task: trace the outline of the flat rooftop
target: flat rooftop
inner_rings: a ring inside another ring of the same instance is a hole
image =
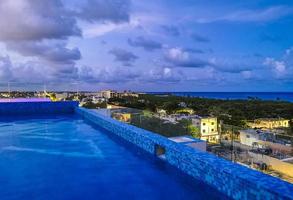
[[[205,141],[195,138],[194,138],[190,136],[180,136],[176,137],[173,137],[167,138],[175,142],[180,143],[194,143],[205,142]]]

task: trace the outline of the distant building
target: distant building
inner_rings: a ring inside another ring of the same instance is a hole
[[[68,93],[66,92],[62,92],[64,93],[55,93],[56,99],[60,101],[60,100],[64,100],[68,97]]]
[[[165,121],[170,123],[175,124],[180,123],[178,122],[184,119],[189,119],[190,117],[189,115],[183,114],[172,114],[170,115],[160,115],[160,119],[165,120]]]
[[[112,119],[113,118],[120,121],[128,123],[132,122],[131,121],[131,114],[129,113],[113,113],[112,115]]]
[[[166,124],[167,123],[177,124],[178,122],[177,118],[173,117],[175,116],[165,115],[167,116],[160,116],[160,119],[164,120]]]
[[[264,139],[265,137],[264,133],[260,132],[262,131],[252,129],[249,129],[245,130],[240,130],[240,143],[248,146],[261,148],[264,147],[263,141],[262,138]]]
[[[180,107],[186,108],[187,106],[188,105],[184,102],[181,102],[177,105]]]
[[[180,136],[176,137],[170,137],[169,139],[177,143],[179,143],[184,145],[189,146],[195,149],[201,150],[202,151],[206,151],[206,141],[191,137],[192,136]]]
[[[101,103],[106,102],[106,98],[99,96],[95,95],[97,96],[93,96],[92,98],[92,102],[96,104],[99,103]]]
[[[281,118],[259,118],[261,119],[257,119],[252,122],[248,122],[247,124],[250,128],[267,129],[284,128],[289,127],[289,120]]]
[[[116,92],[111,90],[105,90],[100,92],[101,96],[102,97],[106,99],[109,99],[115,97]]]
[[[273,152],[277,152],[290,153],[291,151],[291,141],[283,139],[279,139],[277,138],[275,133],[268,131],[256,130],[252,129],[249,129],[245,130],[240,130],[240,143],[249,146],[259,148],[270,148]]]
[[[139,94],[134,92],[129,91],[119,92],[111,90],[102,90],[104,91],[100,91],[98,96],[102,97],[106,99],[114,98],[115,97],[119,98],[128,97],[139,97]]]
[[[134,97],[138,98],[139,96],[139,94],[134,92],[128,91],[123,91],[125,92],[118,93],[116,94],[120,97]]]
[[[218,126],[217,119],[216,117],[204,117],[196,116],[191,118],[192,122],[192,123],[194,126],[199,128],[200,130],[201,139],[210,142],[214,142],[214,143],[218,142],[219,138]]]
[[[179,114],[193,115],[194,114],[194,110],[190,108],[183,108],[176,110],[176,113]]]

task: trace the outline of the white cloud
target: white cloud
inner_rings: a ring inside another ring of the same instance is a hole
[[[252,10],[240,10],[232,12],[227,14],[223,14],[222,16],[207,18],[200,18],[196,20],[199,23],[209,23],[219,21],[243,22],[266,22],[280,19],[281,18],[293,14],[293,9],[292,7],[282,6],[273,6],[264,9]]]
[[[113,22],[115,23],[128,22],[130,17],[129,12],[130,14],[130,4],[131,4],[130,0],[106,0],[108,1],[102,0],[87,0],[86,3],[79,8],[77,8],[76,15],[78,18],[87,21],[91,23],[100,22]]]
[[[164,82],[165,83],[174,83],[179,82],[185,79],[185,75],[180,70],[168,68],[169,67],[163,67],[159,68],[153,68],[149,70],[145,71],[145,73],[140,78],[141,81],[145,82],[160,83]]]
[[[93,38],[102,36],[112,32],[129,32],[129,31],[137,28],[140,27],[140,21],[136,20],[138,19],[131,18],[128,22],[115,23],[111,22],[101,23],[83,23],[85,22],[78,23],[81,25],[83,32],[83,36],[86,38]]]
[[[9,81],[11,79],[12,75],[11,69],[12,65],[9,57],[8,56],[4,57],[1,57],[0,55],[0,77],[1,81]]]
[[[276,60],[273,58],[266,58],[264,62],[264,65],[269,66],[271,67],[278,77],[283,76],[286,72],[286,65],[284,61],[280,61]]]
[[[65,63],[70,64],[74,63],[74,61],[78,60],[81,58],[81,54],[78,48],[75,48],[71,49],[67,48],[65,43],[58,42],[56,43],[42,41],[44,42],[33,42],[29,41],[27,42],[23,41],[25,42],[8,42],[7,45],[8,48],[19,53],[24,56],[32,57],[36,57],[40,59],[55,63]]]
[[[167,51],[165,53],[165,60],[173,66],[176,67],[189,67],[194,68],[203,67],[207,66],[212,65],[209,61],[206,61],[199,58],[193,56],[190,52],[185,50],[181,48],[175,47],[177,48],[173,48],[167,49]]]
[[[102,36],[110,32],[117,31],[121,29],[126,26],[123,24],[107,23],[105,24],[90,24],[86,25],[83,27],[84,33],[85,34],[83,34],[85,38],[92,38]]]
[[[33,40],[52,39],[65,39],[70,36],[80,36],[82,31],[77,27],[75,18],[67,14],[67,12],[64,8],[62,3],[58,0],[43,1],[33,0],[2,0],[0,3],[0,40],[5,41]]]
[[[106,23],[111,24],[110,29],[115,29],[120,23],[129,22],[130,12],[129,8],[130,4],[130,0],[111,0],[107,1],[99,0],[83,0],[81,6],[77,7],[65,5],[66,4],[74,5],[70,1],[54,0],[46,0],[42,1],[36,0],[0,0],[0,42],[5,45],[8,55],[16,54],[19,58],[20,62],[11,62],[9,57],[1,57],[1,63],[0,74],[1,80],[8,79],[12,79],[19,82],[25,80],[29,82],[42,81],[52,81],[59,82],[71,80],[77,78],[78,72],[76,61],[81,60],[81,53],[79,49],[75,47],[68,47],[68,38],[76,36],[81,38],[82,32],[77,21],[95,25],[99,23]],[[98,27],[100,33],[110,31],[109,27],[104,24]],[[95,29],[93,34],[97,34]]]
[[[254,76],[253,75],[252,71],[242,71],[241,74],[242,75],[244,79],[250,79]]]

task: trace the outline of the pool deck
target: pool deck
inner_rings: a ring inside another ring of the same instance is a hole
[[[0,116],[15,115],[50,114],[72,114],[76,113],[86,120],[99,126],[120,137],[155,156],[158,156],[158,150],[164,154],[165,161],[191,176],[213,187],[219,191],[234,199],[242,199],[246,200],[256,199],[260,200],[265,199],[287,199],[285,200],[293,199],[293,185],[289,183],[276,178],[223,159],[209,153],[197,150],[183,144],[177,143],[157,134],[131,125],[126,124],[100,114],[94,111],[78,107],[78,103],[73,101],[65,101],[61,102],[42,102],[0,103]]]

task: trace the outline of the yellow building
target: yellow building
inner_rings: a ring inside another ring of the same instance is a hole
[[[218,142],[219,138],[218,126],[217,119],[216,117],[199,117],[199,116],[195,118],[192,118],[192,124],[200,129],[200,133],[201,137],[200,139],[205,140],[209,142],[214,143]]]
[[[183,108],[176,110],[177,115],[178,114],[182,113],[186,113],[190,115],[194,114],[194,110],[190,108]]]
[[[117,120],[128,123],[130,123],[131,119],[131,114],[129,113],[113,113],[113,116],[112,117]]]
[[[250,128],[267,129],[271,129],[280,128],[289,127],[289,120],[288,120],[281,118],[259,118],[261,119],[257,119],[252,122],[248,122],[247,124]]]

